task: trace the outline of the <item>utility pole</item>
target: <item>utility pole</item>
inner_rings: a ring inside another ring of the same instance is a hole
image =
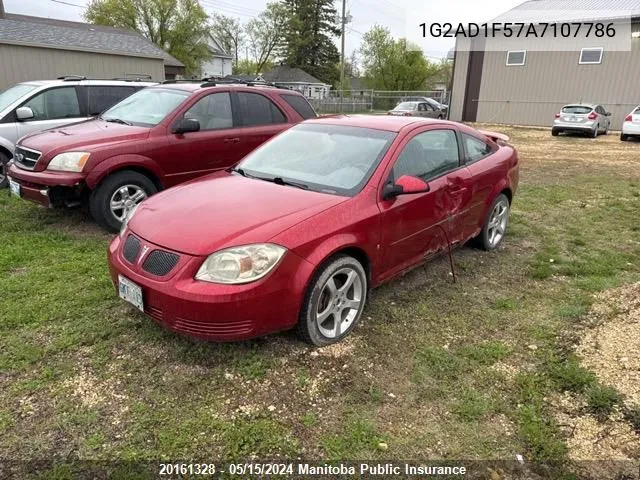
[[[0,19],[5,18],[5,8],[4,10],[3,0],[0,0]],[[343,36],[344,34],[344,27],[343,29]],[[343,41],[343,46],[344,44],[344,39]],[[344,14],[343,17],[344,19]],[[344,50],[344,47],[343,48]]]
[[[342,5],[341,28],[341,62],[340,85],[340,91],[341,103],[343,103],[344,92],[345,70],[345,38],[346,16],[346,0],[342,0]]]

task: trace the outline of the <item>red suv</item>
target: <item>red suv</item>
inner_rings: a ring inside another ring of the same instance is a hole
[[[317,114],[300,93],[273,87],[248,84],[182,83],[172,82],[143,89],[103,113],[99,118],[23,137],[16,145],[14,158],[7,169],[12,194],[50,207],[88,205],[92,216],[101,227],[116,232],[131,209],[145,198],[163,189],[232,166],[266,140],[295,124]]]

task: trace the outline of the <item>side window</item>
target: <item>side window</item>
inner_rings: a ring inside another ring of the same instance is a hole
[[[86,86],[86,90],[88,113],[90,116],[98,115],[132,94],[136,91],[135,87],[125,86],[108,86]]]
[[[281,95],[281,98],[290,106],[304,119],[315,118],[317,115],[310,104],[304,97],[296,95]]]
[[[604,115],[606,113],[604,108],[601,106],[597,106],[596,110],[598,114]]]
[[[233,118],[230,98],[230,94],[226,92],[221,93],[213,93],[202,98],[193,105],[184,115],[185,118],[193,118],[199,121],[201,131],[206,130],[212,130],[233,128]]]
[[[81,117],[80,109],[77,95],[75,87],[64,87],[46,90],[35,96],[23,105],[31,108],[34,114],[34,121],[43,120],[74,118]]]
[[[483,158],[488,155],[492,152],[492,147],[487,143],[472,136],[463,133],[462,136],[466,152],[467,158],[467,162],[474,162]]]
[[[459,152],[455,132],[451,130],[431,130],[417,135],[407,143],[393,168],[394,180],[404,175],[416,176],[426,181],[435,178],[459,166]]]
[[[427,105],[424,103],[420,103],[418,106],[418,111],[427,111]]]
[[[285,123],[286,119],[284,115],[276,105],[268,98],[262,95],[253,93],[239,92],[237,96],[239,102],[241,117],[241,122],[243,126],[249,126]]]

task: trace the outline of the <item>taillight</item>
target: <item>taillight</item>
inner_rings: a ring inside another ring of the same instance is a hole
[[[597,119],[597,115],[596,112],[591,112],[588,117],[588,119],[593,120]]]
[[[560,118],[561,114],[560,113],[556,113],[555,116],[556,120],[558,118]]]
[[[632,115],[630,114],[626,116],[624,121],[627,122],[631,122],[632,120]]]

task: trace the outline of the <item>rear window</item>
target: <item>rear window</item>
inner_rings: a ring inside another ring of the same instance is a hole
[[[286,118],[278,108],[270,99],[260,94],[239,92],[237,96],[240,107],[241,117],[243,126],[265,125],[269,124],[286,123]]]
[[[98,115],[115,105],[135,92],[137,88],[130,86],[87,86],[86,89],[88,112],[89,115]]]
[[[296,95],[281,95],[281,98],[290,106],[304,119],[314,118],[317,117],[317,114],[309,103],[304,97]]]
[[[566,106],[562,108],[562,113],[575,114],[586,114],[591,113],[592,109],[591,107],[583,106]]]

